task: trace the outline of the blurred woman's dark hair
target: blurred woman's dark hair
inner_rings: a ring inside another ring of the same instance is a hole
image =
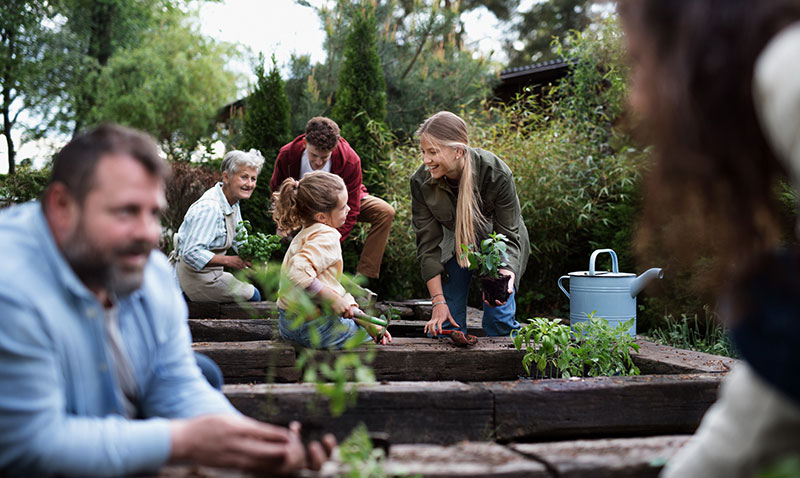
[[[640,139],[653,146],[651,167],[644,185],[645,208],[637,239],[637,252],[644,257],[655,251],[679,261],[692,264],[713,257],[703,284],[707,290],[718,291],[724,274],[780,242],[779,207],[776,197],[777,180],[786,178],[786,171],[769,146],[758,121],[753,100],[752,83],[755,60],[771,38],[784,27],[800,19],[800,0],[620,0],[617,7],[626,32],[629,51],[633,61],[631,103],[640,120],[638,132]]]

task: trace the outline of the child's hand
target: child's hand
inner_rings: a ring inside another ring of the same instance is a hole
[[[354,314],[353,308],[356,307],[343,297],[338,297],[332,302],[331,306],[334,312],[338,315],[345,318],[353,318]]]
[[[382,327],[377,327],[377,331],[381,331],[385,330],[383,337],[380,338],[380,340],[377,338],[381,336],[379,334],[377,337],[373,337],[374,340],[375,338],[376,343],[382,345],[387,345],[392,342],[392,337],[388,330],[386,330]]]

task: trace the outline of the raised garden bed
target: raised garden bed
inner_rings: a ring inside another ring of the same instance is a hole
[[[277,338],[276,306],[267,302],[243,306],[232,304],[190,304],[190,322],[197,351],[207,354],[221,366],[228,384],[224,391],[234,405],[246,415],[281,425],[299,419],[310,437],[329,430],[341,440],[361,421],[373,432],[387,432],[393,445],[387,469],[430,477],[547,476],[656,476],[664,460],[670,457],[687,437],[671,435],[692,433],[716,397],[718,386],[736,360],[639,341],[640,352],[631,354],[642,376],[533,380],[523,379],[522,353],[514,348],[509,337],[481,338],[475,348],[458,348],[448,340],[422,337],[422,327],[430,313],[430,301],[411,301],[391,304],[400,315],[390,329],[396,338],[391,345],[378,347],[372,364],[378,383],[358,386],[358,402],[337,419],[329,416],[327,400],[318,394],[313,384],[297,383],[303,373],[294,366],[299,351]],[[219,474],[213,469],[172,467],[159,476],[251,476],[237,473]],[[480,329],[480,311],[471,309],[469,322],[472,329]],[[339,352],[319,351],[317,357],[329,361]],[[328,469],[322,476],[335,476],[335,469]],[[389,303],[377,305],[385,313]]]

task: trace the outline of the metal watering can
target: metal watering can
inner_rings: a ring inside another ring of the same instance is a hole
[[[634,325],[628,330],[628,334],[632,337],[636,335],[636,297],[651,280],[664,278],[662,268],[652,268],[637,277],[634,273],[619,273],[617,254],[611,249],[598,249],[591,254],[589,267],[589,271],[572,272],[558,278],[558,286],[570,300],[570,324],[574,325],[578,323],[588,321],[588,315],[594,311],[594,316],[606,319],[611,327],[615,328],[621,323],[634,318]],[[595,271],[596,257],[602,253],[610,253],[612,260],[612,271]],[[561,282],[565,279],[569,279],[569,292],[565,289]]]

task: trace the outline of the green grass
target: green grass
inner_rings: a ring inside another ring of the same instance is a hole
[[[654,342],[675,347],[734,358],[739,357],[726,330],[710,315],[700,320],[697,315],[689,316],[683,315],[681,319],[676,319],[671,315],[666,315],[661,325],[648,331],[645,336]]]

